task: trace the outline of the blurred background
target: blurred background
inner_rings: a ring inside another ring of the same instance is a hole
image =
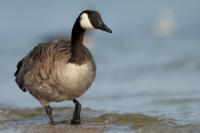
[[[79,98],[84,108],[88,107],[97,110],[101,110],[110,112],[129,113],[142,113],[152,115],[160,115],[166,117],[172,118],[183,123],[200,123],[200,39],[200,0],[154,0],[150,1],[146,0],[107,1],[89,0],[80,1],[76,0],[41,0],[19,0],[15,1],[11,0],[1,0],[0,3],[0,91],[0,106],[4,106],[20,108],[34,108],[40,106],[39,102],[33,98],[30,94],[22,92],[15,83],[13,75],[16,69],[17,62],[22,58],[35,46],[39,43],[59,38],[69,37],[74,21],[81,11],[87,9],[94,9],[100,12],[106,24],[113,30],[113,34],[108,34],[101,31],[93,31],[89,34],[89,38],[85,42],[91,50],[97,64],[97,78],[86,94]],[[54,104],[54,106],[74,106],[70,100],[62,103]]]

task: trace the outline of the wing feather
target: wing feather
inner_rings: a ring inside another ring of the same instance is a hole
[[[28,55],[18,62],[17,67],[17,69],[14,75],[16,78],[15,80],[19,87],[22,91],[26,91],[26,86],[24,85],[26,81],[31,82],[42,82],[43,80],[47,80],[51,74],[52,70],[54,67],[55,62],[59,60],[65,60],[67,63],[71,55],[70,51],[71,51],[70,41],[64,40],[60,40],[58,41],[50,42],[38,44]],[[26,80],[27,76],[30,79]],[[29,76],[31,72],[31,77],[29,77]]]

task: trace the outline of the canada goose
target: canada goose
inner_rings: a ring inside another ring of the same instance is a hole
[[[90,52],[82,43],[85,31],[89,29],[99,29],[107,32],[112,33],[112,30],[107,27],[102,20],[100,14],[96,11],[86,10],[81,12],[76,20],[74,25],[72,29],[71,41],[63,40],[49,42],[45,43],[41,43],[28,53],[22,60],[18,62],[16,71],[14,75],[16,78],[16,82],[21,90],[25,92],[27,91],[37,99],[42,105],[47,113],[50,120],[50,124],[55,124],[52,115],[52,109],[49,104],[51,102],[60,102],[66,100],[71,100],[75,103],[75,108],[71,122],[71,124],[80,124],[80,118],[81,104],[75,99],[81,96],[90,86],[95,78],[96,74],[96,65],[93,58],[92,54]]]

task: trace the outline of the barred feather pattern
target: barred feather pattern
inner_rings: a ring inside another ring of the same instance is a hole
[[[70,61],[72,53],[71,42],[67,40],[58,40],[60,41],[56,41],[38,44],[33,50],[29,52],[27,56],[26,56],[19,62],[17,66],[17,70],[15,73],[16,81],[19,87],[20,88],[24,91],[28,90],[31,94],[37,98],[40,102],[45,101],[61,101],[67,99],[72,99],[75,97],[77,97],[82,94],[85,90],[79,94],[75,91],[70,94],[71,95],[66,94],[62,96],[63,92],[64,85],[61,82],[60,76],[58,72],[64,69],[67,64]],[[96,75],[96,66],[93,58],[89,50],[84,46],[83,45],[83,49],[81,49],[80,55],[76,59],[74,63],[75,65],[79,65],[88,64],[89,68],[91,65],[91,70],[89,69],[87,70],[93,71],[90,83],[86,86],[87,88],[90,86]]]

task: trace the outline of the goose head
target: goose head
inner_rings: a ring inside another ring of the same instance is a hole
[[[82,12],[79,16],[79,21],[81,28],[85,29],[86,30],[97,29],[105,31],[109,33],[112,33],[112,30],[106,26],[102,19],[101,15],[96,11],[88,10],[86,10]]]

